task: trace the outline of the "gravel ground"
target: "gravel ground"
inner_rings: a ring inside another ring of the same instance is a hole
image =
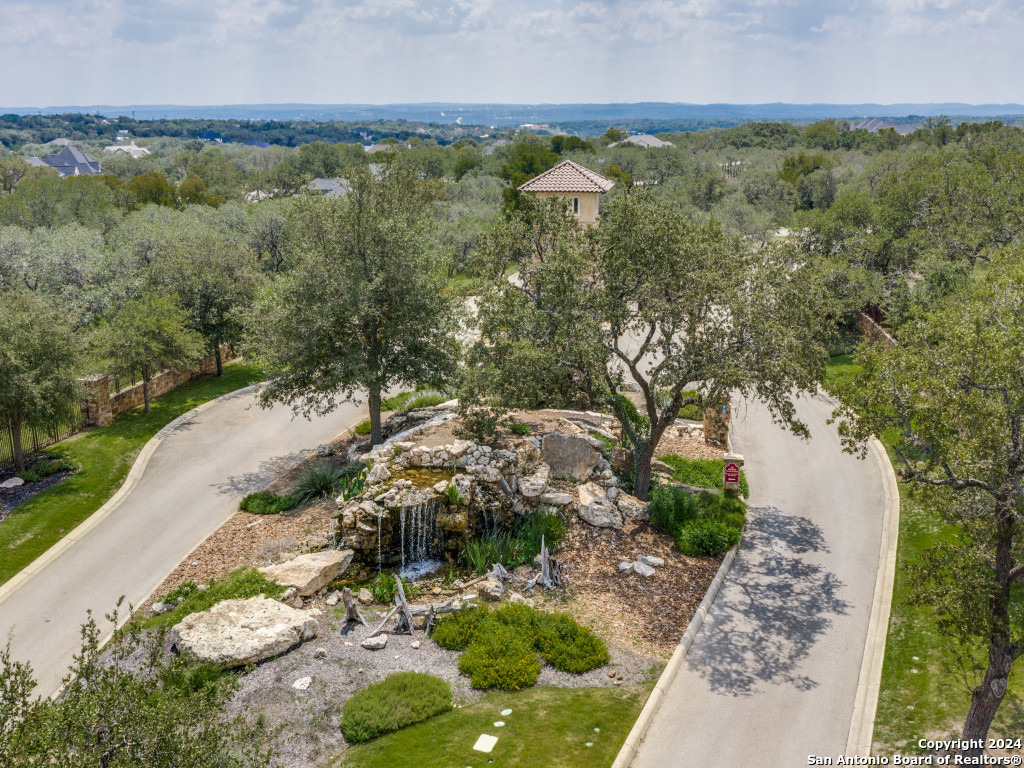
[[[447,680],[452,686],[456,706],[477,700],[483,693],[470,688],[468,679],[457,671],[459,653],[443,649],[419,631],[415,637],[407,635],[389,635],[386,648],[374,651],[363,649],[360,644],[384,614],[384,608],[371,608],[363,610],[370,627],[355,625],[342,626],[343,609],[325,608],[316,637],[278,658],[258,665],[240,677],[241,687],[229,704],[228,715],[241,714],[250,719],[262,717],[273,737],[274,765],[283,768],[308,768],[343,748],[345,743],[340,730],[340,717],[343,704],[354,693],[394,672],[405,671],[425,672]],[[616,680],[622,680],[624,685],[641,683],[651,675],[652,661],[629,651],[610,648],[612,659],[608,666],[580,675],[560,672],[545,663],[537,685],[570,688],[614,686]],[[291,684],[303,677],[313,678],[306,691],[295,690]],[[326,658],[314,658],[320,648],[326,652]],[[410,648],[414,639],[422,643],[419,649]]]

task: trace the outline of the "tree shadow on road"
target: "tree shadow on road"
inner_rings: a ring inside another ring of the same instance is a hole
[[[229,476],[224,482],[212,485],[222,495],[244,495],[266,489],[268,485],[301,463],[309,457],[309,451],[303,450],[274,457],[260,463],[259,467],[256,471],[242,474]]]
[[[851,606],[839,596],[844,586],[834,574],[821,565],[801,559],[801,554],[829,552],[820,528],[806,518],[787,515],[772,506],[752,509],[740,553],[688,658],[688,667],[706,679],[714,692],[742,696],[752,695],[761,683],[788,683],[801,690],[811,690],[819,682],[796,671],[811,649],[832,624],[833,617],[845,614]]]

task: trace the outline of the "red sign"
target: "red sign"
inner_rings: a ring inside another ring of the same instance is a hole
[[[726,485],[731,484],[738,484],[740,481],[740,467],[735,463],[730,462],[725,465],[724,470],[724,482]]]

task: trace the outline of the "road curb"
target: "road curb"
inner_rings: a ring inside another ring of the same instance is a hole
[[[845,754],[851,757],[859,756],[867,757],[871,754],[875,717],[877,708],[890,614],[896,564],[900,514],[900,499],[897,479],[885,448],[877,438],[872,438],[869,446],[882,476],[885,496],[885,506],[878,568],[871,611],[857,687],[855,702]]]
[[[6,601],[36,574],[46,567],[115,511],[138,484],[154,453],[167,434],[188,419],[223,401],[248,394],[259,388],[263,384],[255,384],[226,394],[205,402],[176,418],[163,427],[144,445],[120,488],[103,505],[37,558],[0,587],[0,604]]]
[[[740,544],[732,548],[726,555],[705,595],[682,637],[621,748],[611,768],[629,768],[639,747],[643,740],[650,725],[697,635],[735,560],[738,549],[742,544],[742,539]]]

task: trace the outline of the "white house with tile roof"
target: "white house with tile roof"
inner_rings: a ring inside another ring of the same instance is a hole
[[[518,191],[532,194],[538,197],[558,196],[572,200],[572,212],[585,227],[597,225],[599,213],[599,197],[612,189],[614,182],[570,160],[566,160],[518,187]]]

